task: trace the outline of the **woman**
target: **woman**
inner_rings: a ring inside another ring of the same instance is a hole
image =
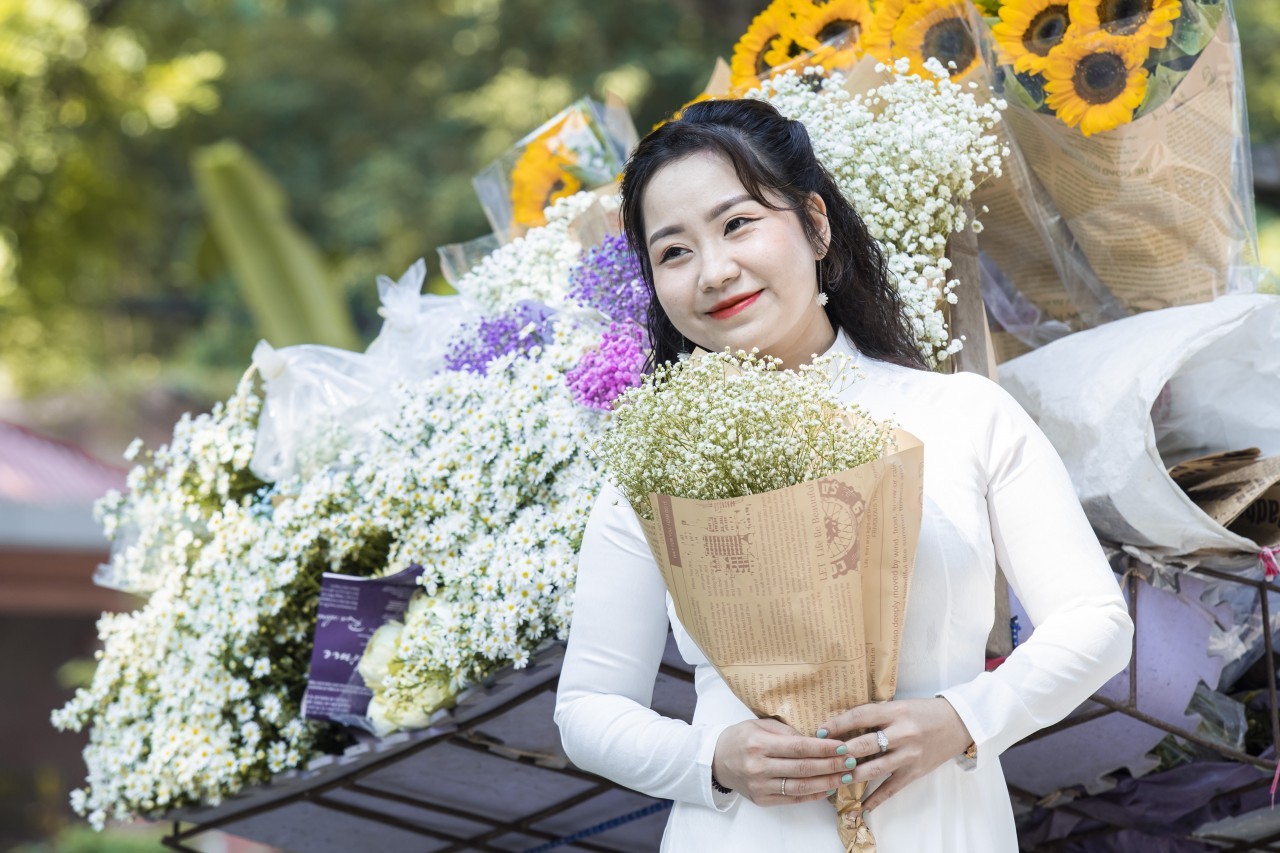
[[[923,370],[879,250],[814,154],[804,127],[757,100],[698,103],[642,140],[628,164],[622,182],[624,224],[654,294],[649,317],[655,362],[666,362],[697,345],[710,351],[758,348],[793,368],[824,352],[848,353],[865,375],[842,395],[878,418],[891,418],[925,442],[923,522],[901,645],[897,699],[836,714],[816,732],[797,732],[774,720],[759,720],[733,695],[677,621],[638,522],[618,490],[607,486],[592,512],[581,550],[574,617],[555,713],[567,754],[579,766],[649,795],[676,800],[664,837],[663,850],[839,852],[833,807],[821,801],[837,785],[866,780],[878,787],[865,799],[866,820],[883,852],[1016,850],[1013,816],[997,756],[1013,743],[1064,716],[1128,662],[1132,629],[1125,605],[1058,457],[1028,417],[997,385],[974,375],[944,376]],[[996,670],[984,673],[984,647],[994,614],[993,580],[998,562],[1035,624],[1035,633]],[[648,707],[670,620],[682,656],[696,668],[697,705],[692,724],[659,716]]]

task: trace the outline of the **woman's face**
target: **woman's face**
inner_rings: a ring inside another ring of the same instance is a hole
[[[693,343],[709,351],[760,349],[762,353],[780,358],[786,368],[796,368],[830,347],[836,335],[816,297],[818,292],[815,263],[821,252],[810,243],[795,211],[770,209],[750,198],[729,161],[718,153],[696,153],[666,165],[651,178],[642,200],[647,245],[657,299],[677,330]],[[815,193],[811,214],[825,243],[826,226],[825,205]]]

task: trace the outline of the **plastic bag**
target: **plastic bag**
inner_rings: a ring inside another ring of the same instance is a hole
[[[276,482],[294,476],[306,477],[332,463],[342,450],[356,447],[367,432],[363,427],[379,414],[388,401],[386,371],[364,354],[318,345],[300,345],[277,350],[261,340],[253,352],[253,363],[264,380],[265,393],[250,470],[265,481]]]
[[[1209,549],[1258,554],[1257,543],[1230,531],[1204,513],[1172,480],[1166,471],[1185,454],[1258,447],[1264,456],[1280,455],[1280,363],[1274,351],[1280,335],[1280,298],[1260,295],[1244,295],[1137,315],[1063,338],[1000,366],[1000,382],[1033,416],[1063,458],[1090,521],[1101,536],[1116,542],[1140,546],[1164,558]],[[1152,410],[1166,385],[1170,389],[1153,419]]]
[[[438,372],[443,366],[446,351],[451,340],[466,323],[479,315],[479,307],[465,296],[421,293],[427,271],[425,261],[419,258],[396,282],[384,275],[376,278],[381,306],[378,312],[385,320],[379,334],[366,350],[367,357],[379,366],[379,376],[384,388],[389,389],[395,382],[420,380]]]

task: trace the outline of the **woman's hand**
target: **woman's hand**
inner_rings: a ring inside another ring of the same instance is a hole
[[[758,806],[772,806],[824,799],[828,792],[847,782],[842,780],[851,773],[855,762],[847,760],[849,748],[834,740],[803,736],[791,727],[775,720],[746,720],[724,730],[717,741],[713,761],[713,774],[717,782],[739,793]]]
[[[912,782],[965,751],[972,742],[969,732],[949,702],[941,697],[924,699],[912,699],[869,704],[835,715],[822,725],[833,734],[846,735],[859,731],[867,732],[847,741],[848,754],[857,757],[858,765],[852,773],[854,783],[888,777],[863,803],[864,810],[871,810]],[[876,731],[884,731],[889,748],[881,754]]]

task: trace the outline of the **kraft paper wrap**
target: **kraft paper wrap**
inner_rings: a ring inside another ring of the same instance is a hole
[[[775,718],[809,735],[831,714],[869,702],[890,700],[895,694],[899,647],[922,515],[923,445],[914,435],[895,429],[896,450],[874,462],[807,483],[747,497],[708,501],[653,495],[654,520],[641,522],[683,626],[732,690],[759,718]],[[841,837],[847,851],[872,851],[876,845],[860,814],[865,782],[839,789],[835,799]]]
[[[1250,263],[1252,208],[1238,197],[1244,169],[1240,113],[1244,110],[1232,18],[1227,13],[1188,73],[1164,103],[1146,115],[1120,127],[1087,138],[1055,117],[1010,105],[1004,120],[1020,154],[1011,160],[1025,159],[1033,180],[1018,180],[1016,161],[1007,175],[975,192],[974,204],[988,204],[982,246],[1030,303],[1076,330],[1116,319],[1115,308],[1132,313],[1212,300],[1229,291],[1231,268]],[[1046,193],[1050,202],[1038,216],[1048,218],[1033,225],[1029,194]],[[1001,356],[1018,354],[1019,346],[996,337]],[[1052,257],[1040,238],[1060,229]],[[1088,270],[1063,260],[1077,252],[1085,258]]]

